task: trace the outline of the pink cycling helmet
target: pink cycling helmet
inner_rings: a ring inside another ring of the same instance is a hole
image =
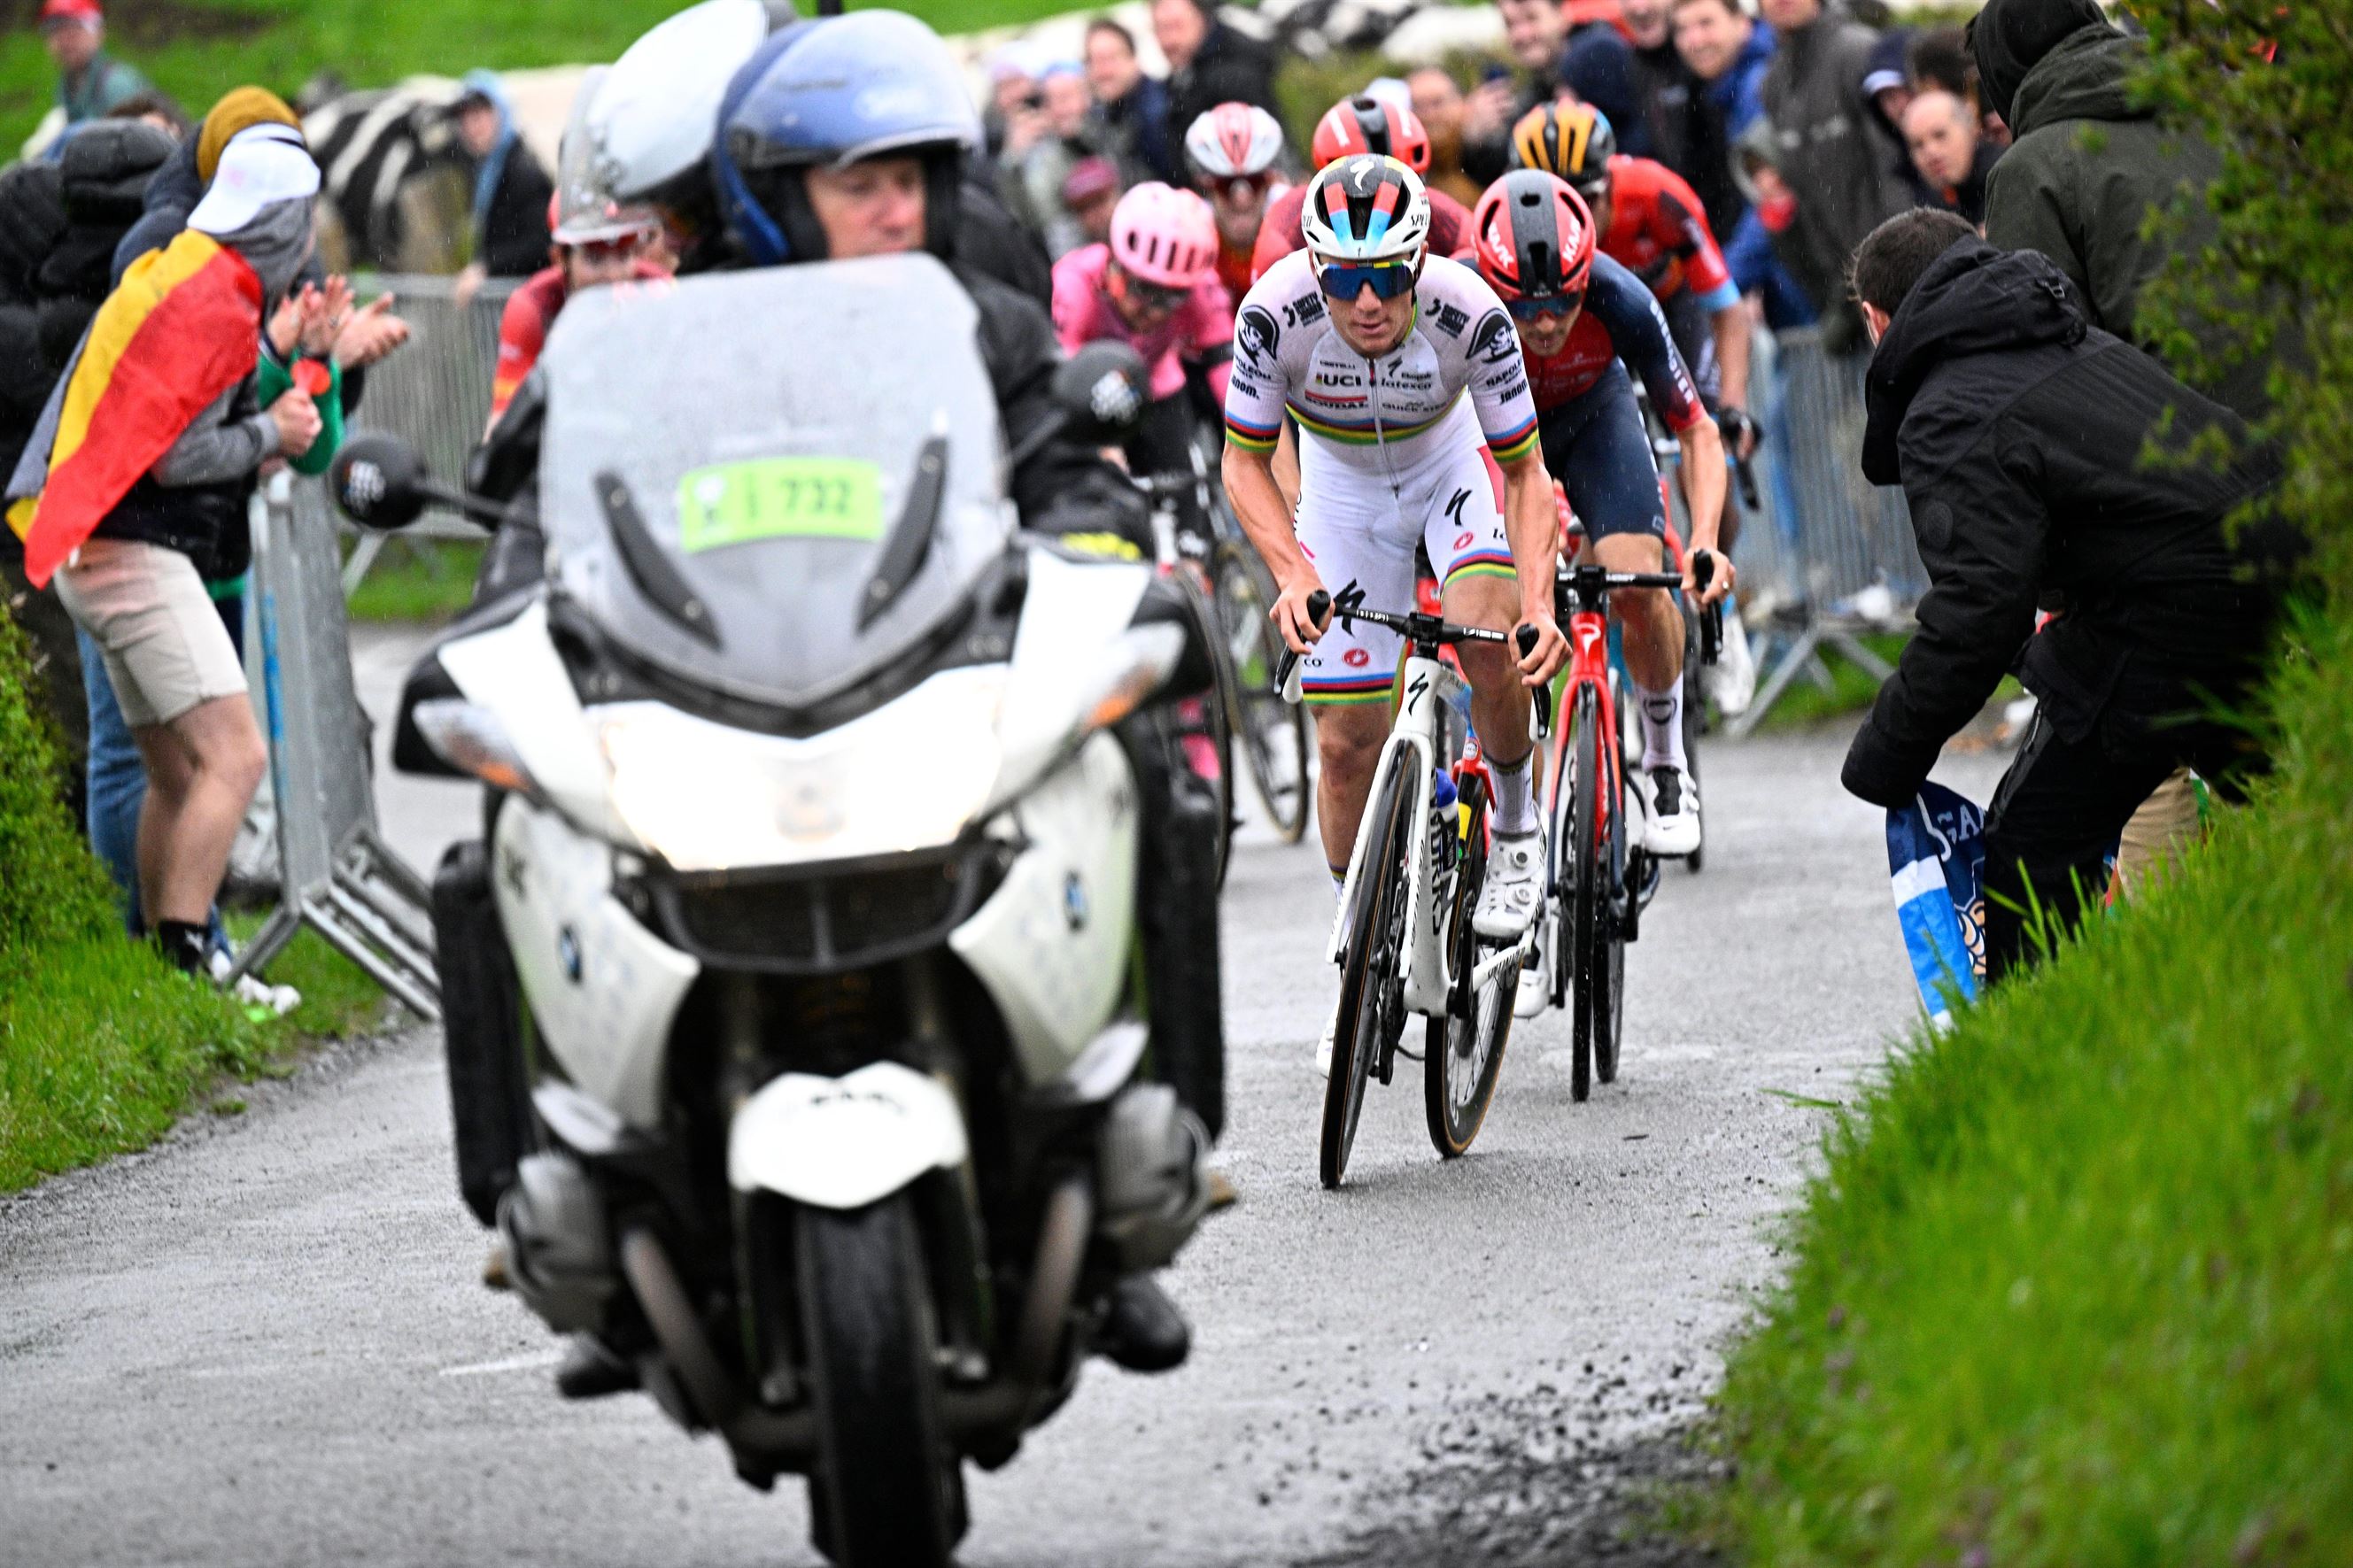
[[[1120,200],[1112,216],[1110,247],[1113,257],[1130,276],[1145,283],[1172,289],[1190,289],[1212,274],[1219,251],[1219,237],[1212,212],[1201,196],[1158,182],[1147,182],[1133,187]]]

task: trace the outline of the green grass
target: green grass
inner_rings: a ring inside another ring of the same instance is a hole
[[[301,994],[302,1004],[274,1026],[290,1034],[315,1039],[342,1039],[363,1034],[378,1026],[385,1016],[386,994],[367,974],[307,928],[296,936],[265,971],[263,978],[275,984],[291,985]],[[261,924],[260,915],[235,915],[227,920],[232,938],[241,946]]]
[[[353,620],[371,622],[438,622],[448,619],[467,605],[486,545],[470,542],[439,541],[415,543],[398,540],[380,553],[348,602],[348,613]]]
[[[0,1005],[0,1194],[20,1190],[47,1176],[145,1146],[166,1132],[188,1103],[224,1075],[249,1077],[269,1068],[284,1035],[258,1026],[211,988],[187,982],[149,950],[116,935],[103,935],[45,950],[38,961],[13,977]]]
[[[1794,1274],[1730,1365],[1722,1407],[1739,1470],[1717,1521],[1728,1542],[1756,1563],[2346,1563],[2353,1550],[2353,621],[2312,627],[2313,658],[2284,677],[2282,773],[2250,809],[2229,815],[2208,848],[2040,973],[1970,1010],[1946,1037],[1915,1040],[1829,1141],[1827,1168],[1793,1223]]]
[[[136,66],[198,117],[227,89],[249,81],[290,96],[316,71],[331,68],[354,87],[381,86],[418,72],[454,76],[479,65],[502,69],[612,59],[645,29],[681,8],[681,0],[505,0],[498,5],[447,0],[119,0],[110,7],[109,49]],[[13,151],[54,102],[57,77],[37,31],[20,25],[0,37],[0,146]],[[1069,0],[918,0],[904,6],[947,34],[968,32],[1072,10]]]

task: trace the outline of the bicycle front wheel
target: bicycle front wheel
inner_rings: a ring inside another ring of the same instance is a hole
[[[1279,836],[1284,843],[1299,842],[1308,821],[1309,795],[1307,718],[1304,706],[1284,702],[1276,675],[1282,647],[1271,618],[1271,600],[1254,558],[1246,558],[1241,548],[1228,546],[1219,551],[1213,591],[1227,657],[1235,677],[1233,723],[1254,783]]]
[[[1368,845],[1350,901],[1348,942],[1321,1128],[1319,1173],[1324,1187],[1335,1190],[1341,1184],[1356,1136],[1370,1077],[1401,1034],[1405,1015],[1402,975],[1407,942],[1406,921],[1410,861],[1416,852],[1415,787],[1406,770],[1411,751],[1393,755],[1368,803],[1362,830]]]
[[[1445,942],[1456,982],[1445,1017],[1429,1020],[1425,1041],[1425,1110],[1430,1140],[1443,1160],[1464,1155],[1481,1130],[1493,1097],[1512,1024],[1519,968],[1512,965],[1481,987],[1471,983],[1476,965],[1509,946],[1481,940],[1472,924],[1483,883],[1488,855],[1485,787],[1475,775],[1462,785],[1469,828]]]

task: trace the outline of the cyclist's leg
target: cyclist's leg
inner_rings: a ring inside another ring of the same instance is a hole
[[[1663,569],[1665,521],[1654,461],[1625,372],[1614,364],[1595,386],[1567,407],[1548,432],[1547,462],[1556,465],[1573,509],[1583,521],[1596,562],[1614,571],[1655,572]],[[1679,689],[1683,647],[1683,621],[1672,596],[1664,590],[1627,590],[1613,595],[1612,613],[1620,628],[1628,672],[1640,690],[1650,695]]]
[[[1301,684],[1304,700],[1314,707],[1320,773],[1316,816],[1335,879],[1345,876],[1390,718],[1390,700],[1401,642],[1398,634],[1382,627],[1335,619],[1303,661]],[[1297,534],[1303,552],[1335,600],[1352,586],[1360,590],[1368,607],[1394,609],[1408,605],[1413,589],[1412,540],[1397,537],[1387,486],[1325,463],[1305,479],[1311,493],[1302,505]]]
[[[1519,619],[1519,592],[1503,510],[1503,477],[1483,446],[1466,448],[1433,471],[1421,496],[1423,543],[1440,584],[1443,615],[1455,623],[1508,632]],[[1472,721],[1495,779],[1496,830],[1508,834],[1533,832],[1537,825],[1533,787],[1533,746],[1528,694],[1516,668],[1516,654],[1504,645],[1464,643],[1454,651],[1472,689]]]

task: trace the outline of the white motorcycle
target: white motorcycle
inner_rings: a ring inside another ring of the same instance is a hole
[[[1215,894],[1154,869],[1191,839],[1210,867],[1215,828],[1133,739],[1190,646],[1144,564],[1092,560],[1015,530],[997,417],[965,291],[931,258],[911,256],[593,291],[569,303],[548,343],[538,506],[547,578],[457,623],[412,680],[400,722],[451,767],[493,785],[486,844],[454,850],[436,890],[462,1172],[509,1164],[467,1196],[497,1221],[516,1291],[555,1331],[596,1335],[684,1427],[718,1433],[747,1482],[808,1476],[818,1545],[852,1567],[944,1563],[965,1526],[962,1460],[997,1467],[1068,1396],[1119,1282],[1169,1261],[1205,1211],[1207,1133],[1173,1089],[1142,1077],[1149,1049],[1167,1069],[1173,1034],[1216,1030]],[[401,526],[432,501],[485,510],[434,487],[406,447],[374,437],[347,447],[330,479],[348,512],[375,526]],[[1057,402],[1104,420],[1136,399],[1133,354],[1066,365]],[[1208,996],[1155,968],[1155,933],[1197,946],[1208,909]]]

